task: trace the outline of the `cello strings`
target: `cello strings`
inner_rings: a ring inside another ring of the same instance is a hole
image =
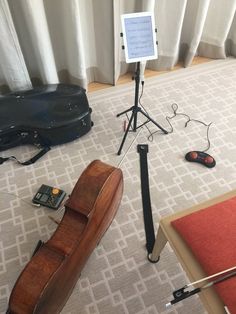
[[[51,220],[49,224],[47,225],[50,226],[54,220],[55,223],[58,219],[62,219],[62,217],[64,213],[64,211],[63,211],[65,207],[64,204],[65,206],[66,199],[55,212],[55,214],[48,215],[49,219]],[[30,202],[24,199],[17,194],[12,192],[0,191],[0,195],[1,194],[13,196],[18,199],[22,202],[32,207],[41,208],[43,207],[39,204],[35,204],[37,203]],[[58,216],[60,217],[57,217]]]
[[[17,198],[21,201],[27,204],[28,205],[36,207],[38,207],[39,209],[40,205],[41,204],[35,204],[31,202],[29,202],[21,197],[17,194],[11,192],[1,191],[0,192],[1,194],[10,195],[15,197],[16,198]]]
[[[133,145],[133,144],[136,140],[141,132],[143,128],[141,127],[137,133],[135,137],[129,146],[124,154],[124,155],[117,165],[117,168],[121,168],[120,167],[128,153]]]

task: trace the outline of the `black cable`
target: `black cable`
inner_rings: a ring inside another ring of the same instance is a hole
[[[179,108],[177,103],[173,103],[171,106],[171,107],[173,111],[173,115],[171,116],[166,116],[165,118],[167,121],[170,127],[170,131],[168,131],[168,134],[173,133],[174,131],[173,127],[170,121],[172,119],[176,117],[177,116],[183,116],[187,118],[187,120],[185,123],[185,127],[187,127],[189,122],[191,122],[191,121],[199,123],[207,127],[206,137],[207,139],[207,148],[201,151],[204,152],[205,152],[209,150],[211,145],[209,137],[209,130],[212,123],[206,124],[205,122],[195,119],[191,119],[190,116],[184,113],[179,113],[177,112]],[[142,105],[141,100],[142,97],[144,92],[144,81],[142,81],[141,84],[142,87],[140,96],[138,101],[140,106],[144,110],[147,115],[148,113],[144,106]],[[150,130],[146,124],[144,126],[146,127],[149,133],[148,140],[148,141],[152,142],[154,138],[153,135],[160,132],[159,130],[152,132]],[[128,120],[129,122],[129,118],[126,112],[127,121]]]
[[[168,131],[168,134],[173,133],[174,129],[170,121],[172,119],[176,117],[177,116],[183,116],[187,118],[187,120],[185,123],[185,127],[187,127],[189,122],[194,121],[192,122],[196,122],[202,124],[207,127],[207,136],[206,134],[208,144],[206,149],[202,150],[202,152],[205,152],[210,149],[211,143],[210,144],[209,133],[209,129],[212,124],[212,122],[211,121],[208,125],[204,122],[196,119],[191,119],[190,116],[184,113],[179,113],[177,112],[179,108],[177,103],[173,103],[171,106],[171,107],[173,111],[173,115],[171,116],[166,116],[165,118],[167,121],[170,127],[170,131]],[[148,140],[151,141],[153,140],[153,135],[157,133],[160,133],[159,130],[158,130],[151,133],[149,130],[150,134],[148,137]]]
[[[187,121],[185,123],[185,127],[187,127],[189,122],[191,122],[191,121],[199,123],[207,127],[207,140],[208,144],[206,149],[201,151],[204,152],[205,152],[210,149],[210,145],[209,133],[209,129],[212,124],[212,122],[211,122],[208,124],[205,123],[205,122],[195,119],[191,119],[190,116],[184,113],[177,113],[178,107],[179,109],[178,104],[174,103],[171,106],[172,109],[174,113],[173,116],[169,117],[170,116],[166,116],[166,119],[169,124],[171,128],[171,131],[168,133],[172,133],[174,131],[173,128],[172,124],[171,124],[170,120],[176,117],[177,116],[183,116],[187,118]]]

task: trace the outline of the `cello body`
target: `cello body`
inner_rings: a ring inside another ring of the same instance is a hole
[[[123,176],[121,170],[95,159],[83,172],[76,184],[65,206],[65,212],[63,217],[56,230],[49,240],[38,249],[24,269],[16,282],[11,294],[9,301],[8,314],[52,314],[60,312],[70,296],[84,266],[87,260],[94,249],[111,223],[117,211],[122,197],[123,189]]]

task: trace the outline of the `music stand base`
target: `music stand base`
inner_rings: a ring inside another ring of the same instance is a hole
[[[159,128],[164,134],[168,134],[168,131],[167,131],[154,120],[145,112],[139,107],[135,106],[132,106],[132,107],[116,115],[118,117],[130,111],[132,111],[132,113],[129,122],[122,140],[121,144],[117,153],[117,155],[120,155],[122,151],[123,146],[129,131],[130,131],[132,122],[134,118],[134,121],[137,121],[137,116],[138,112],[139,112],[145,116],[148,120],[144,124],[151,122]],[[137,128],[138,128],[135,122],[134,124],[134,128],[133,126],[132,131],[136,132]]]
[[[117,154],[120,155],[126,138],[128,133],[131,128],[135,133],[137,129],[138,128],[145,124],[149,122],[151,122],[157,126],[164,134],[168,134],[168,132],[157,123],[145,112],[138,106],[139,104],[139,96],[140,76],[140,62],[141,61],[137,62],[136,70],[134,79],[135,81],[135,97],[134,106],[118,114],[117,113],[117,117],[129,112],[132,111],[132,113],[126,130],[124,135],[119,149]],[[147,121],[138,127],[137,126],[137,116],[138,112],[139,112],[144,115],[147,119]],[[131,124],[133,120],[133,127],[131,127]]]

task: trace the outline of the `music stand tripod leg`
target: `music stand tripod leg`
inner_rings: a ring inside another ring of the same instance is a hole
[[[122,112],[117,114],[116,117],[118,117],[126,113],[128,113],[128,112],[133,110],[133,105],[132,107]]]
[[[168,131],[167,131],[162,127],[154,120],[147,114],[142,110],[140,108],[139,111],[140,112],[149,120],[159,128],[164,134],[168,134]]]
[[[119,149],[117,153],[117,155],[120,155],[124,144],[126,138],[128,133],[131,126],[132,121],[134,117],[134,113],[135,114],[133,111],[129,121],[127,128],[124,135]]]
[[[134,81],[135,79],[135,95],[134,106],[118,114],[117,115],[118,118],[121,115],[130,111],[132,111],[132,114],[125,133],[123,137],[123,139],[117,154],[120,155],[126,138],[129,130],[131,126],[132,120],[133,122],[133,126],[132,131],[136,132],[137,128],[137,118],[138,112],[141,112],[145,117],[156,125],[164,134],[168,134],[168,132],[151,118],[151,117],[139,108],[139,95],[140,75],[140,62],[141,61],[137,62],[135,76]]]

